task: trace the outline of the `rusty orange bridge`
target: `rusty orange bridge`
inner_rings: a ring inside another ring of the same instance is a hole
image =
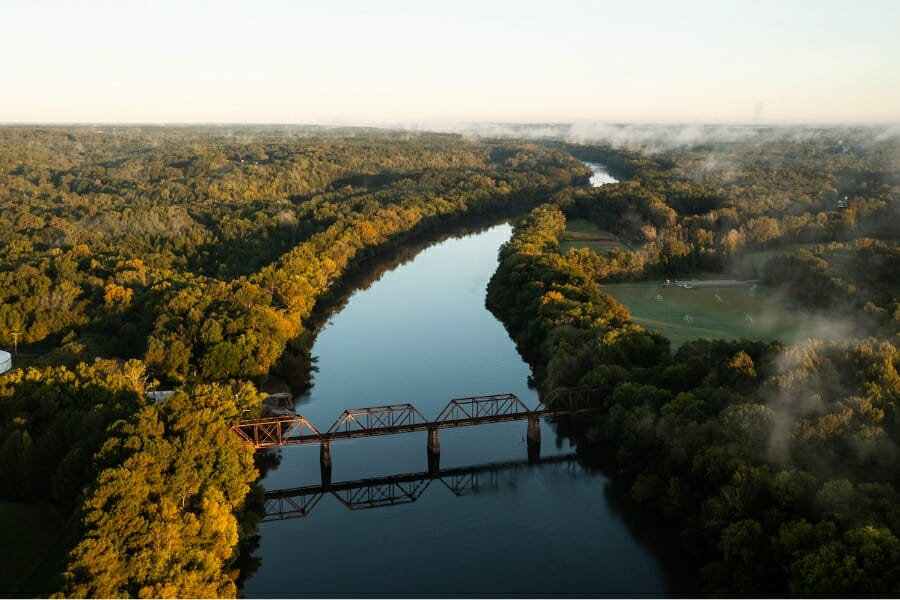
[[[530,408],[514,394],[504,394],[452,399],[434,420],[428,420],[412,404],[402,404],[345,410],[327,431],[322,432],[300,414],[239,421],[231,427],[234,432],[257,449],[296,445],[317,444],[321,449],[320,458],[323,467],[331,467],[330,445],[332,441],[424,431],[428,433],[427,451],[431,455],[440,455],[439,433],[441,429],[520,420],[528,420],[527,437],[531,445],[540,444],[540,418],[545,417],[558,417],[600,410],[605,404],[606,390],[598,387],[582,387],[556,390],[534,408]]]

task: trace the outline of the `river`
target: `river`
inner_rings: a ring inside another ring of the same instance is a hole
[[[458,476],[406,485],[408,495],[379,508],[361,509],[369,497],[358,491],[356,510],[351,510],[334,494],[323,494],[304,518],[260,523],[259,568],[242,586],[245,597],[606,596],[664,596],[674,593],[663,566],[616,506],[607,477],[570,457],[576,450],[567,440],[558,438],[551,423],[543,422],[540,461],[528,463],[525,420],[441,431],[441,470],[501,463],[503,467],[458,472]],[[485,308],[485,287],[496,266],[498,248],[511,236],[511,225],[501,223],[474,234],[438,242],[356,294],[323,327],[312,350],[319,368],[310,395],[297,400],[297,411],[322,430],[327,430],[344,409],[410,403],[431,420],[453,398],[512,392],[533,408],[538,394],[528,386],[529,369],[501,324]],[[413,433],[332,443],[332,483],[427,471],[426,433]],[[261,484],[269,491],[320,483],[319,450],[314,445],[280,449],[281,463],[266,474]]]

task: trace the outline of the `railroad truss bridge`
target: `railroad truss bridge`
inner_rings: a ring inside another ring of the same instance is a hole
[[[324,473],[332,467],[330,443],[342,440],[416,432],[427,432],[427,448],[430,464],[440,455],[439,431],[443,429],[519,420],[527,420],[527,439],[529,443],[529,457],[539,456],[540,436],[540,419],[589,413],[603,409],[606,404],[606,389],[597,387],[580,387],[555,390],[532,409],[514,394],[490,395],[450,400],[435,419],[429,421],[412,404],[402,404],[345,410],[327,431],[322,432],[301,415],[284,416],[238,421],[231,427],[234,433],[257,449],[313,444],[320,445],[320,461]]]

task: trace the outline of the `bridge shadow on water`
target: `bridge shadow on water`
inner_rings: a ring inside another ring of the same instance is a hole
[[[288,489],[268,491],[264,495],[262,521],[265,522],[307,517],[324,496],[330,495],[350,510],[359,510],[381,508],[416,502],[434,482],[441,484],[455,496],[466,496],[497,489],[502,485],[501,476],[506,473],[549,465],[564,465],[567,473],[574,477],[581,476],[583,469],[575,453],[543,458],[538,457],[539,448],[532,443],[529,447],[529,459],[524,461],[511,461],[444,469],[439,466],[439,455],[429,455],[429,470],[420,472],[399,474],[331,483],[331,469],[322,467],[322,481],[318,484]]]

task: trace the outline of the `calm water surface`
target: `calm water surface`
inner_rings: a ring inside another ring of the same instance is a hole
[[[441,430],[441,469],[515,462],[516,466],[469,478],[470,485],[461,496],[451,490],[453,483],[433,480],[414,494],[415,501],[379,508],[350,511],[336,496],[324,495],[306,518],[261,523],[260,567],[242,589],[246,597],[481,596],[661,596],[671,592],[655,556],[639,542],[608,500],[606,477],[559,458],[575,452],[567,441],[557,440],[552,424],[542,423],[541,463],[528,464],[524,421]],[[428,418],[434,418],[451,398],[511,392],[533,407],[538,395],[526,384],[530,372],[502,325],[484,308],[485,286],[496,267],[498,248],[511,236],[511,227],[505,223],[463,238],[447,240],[431,247],[354,296],[320,333],[313,351],[319,367],[310,396],[298,400],[297,410],[321,430],[327,430],[344,409],[411,402]],[[332,443],[332,482],[427,471],[426,433],[415,433]],[[321,480],[317,446],[281,449],[282,463],[261,481],[268,491],[314,484]]]

